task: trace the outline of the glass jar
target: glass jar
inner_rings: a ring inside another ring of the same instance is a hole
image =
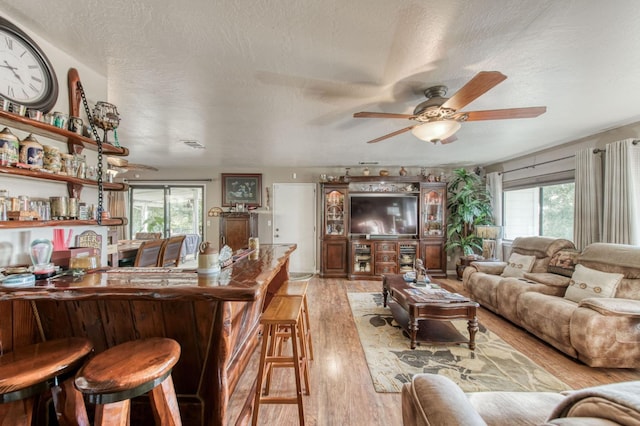
[[[68,128],[69,115],[61,112],[54,112],[54,120],[53,124],[54,126],[59,128],[66,129]]]
[[[19,201],[19,211],[21,211],[25,212],[30,211],[30,201],[28,196],[24,195],[21,195],[18,197]]]

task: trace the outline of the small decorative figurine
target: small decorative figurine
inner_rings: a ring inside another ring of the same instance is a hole
[[[427,275],[427,269],[425,268],[422,260],[418,258],[418,259],[415,260],[414,270],[415,269],[417,274],[416,278],[416,282],[428,282],[430,281]]]

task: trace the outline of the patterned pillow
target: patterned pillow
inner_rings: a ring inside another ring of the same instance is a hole
[[[556,252],[552,257],[548,265],[547,271],[553,273],[559,274],[564,276],[571,277],[574,272],[577,259],[580,253],[578,250],[567,249],[563,249]]]
[[[603,272],[588,268],[580,264],[577,264],[564,297],[578,303],[583,299],[595,297],[607,298],[614,296],[617,287],[624,275],[617,273],[611,273]]]
[[[524,276],[524,273],[530,272],[534,264],[536,257],[532,256],[521,255],[516,253],[511,253],[507,265],[504,270],[501,276],[506,277],[515,277],[519,278]]]

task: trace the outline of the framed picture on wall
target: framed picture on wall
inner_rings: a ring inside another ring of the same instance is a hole
[[[262,187],[261,183],[262,174],[233,174],[221,173],[222,183],[222,206],[227,207],[233,207],[240,203],[247,207],[261,207],[261,197]]]

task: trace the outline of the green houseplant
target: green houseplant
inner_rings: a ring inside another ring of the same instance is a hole
[[[447,204],[448,212],[447,242],[445,248],[449,251],[461,251],[464,256],[470,256],[482,250],[481,239],[475,235],[474,230],[476,225],[487,225],[493,223],[493,214],[491,204],[491,197],[482,178],[477,173],[461,168],[453,170],[453,176],[448,185],[448,200]]]

